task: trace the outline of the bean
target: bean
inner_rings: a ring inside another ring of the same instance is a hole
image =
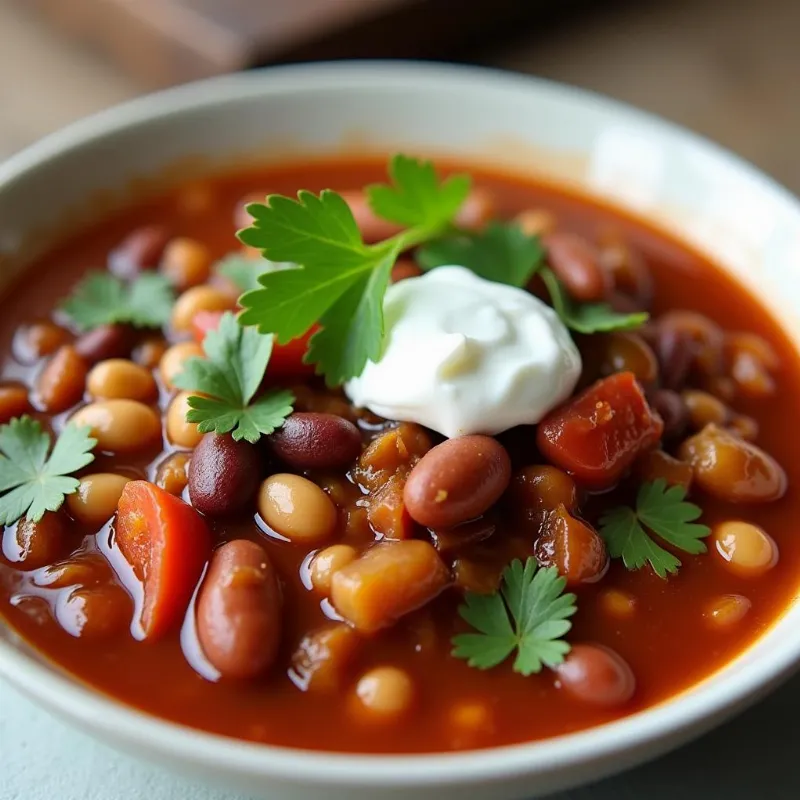
[[[570,586],[596,582],[605,574],[609,561],[604,542],[594,529],[581,520],[569,514],[563,505],[559,505],[557,509],[548,514],[542,532],[534,545],[534,554],[540,566],[545,567],[555,566]]]
[[[100,326],[83,334],[76,340],[75,345],[76,352],[90,365],[104,360],[127,357],[130,353],[135,339],[135,333],[130,326],[118,324],[109,324]]]
[[[477,230],[482,228],[496,216],[494,197],[490,191],[480,188],[473,188],[457,213],[454,223],[460,228],[468,230]]]
[[[583,644],[576,644],[556,670],[558,681],[562,688],[577,699],[596,706],[612,707],[624,705],[632,698],[635,690],[635,678],[628,664],[616,653],[608,648],[597,645]]]
[[[171,239],[163,253],[160,265],[160,270],[170,281],[179,292],[205,283],[209,278],[211,273],[212,257],[207,247],[200,241],[184,237]]]
[[[780,359],[776,352],[767,340],[756,334],[745,332],[726,333],[725,340],[725,348],[732,358],[739,353],[746,353],[754,358],[766,371],[773,371],[780,368]]]
[[[654,384],[658,377],[658,364],[655,354],[642,337],[635,333],[627,332],[615,332],[602,336],[595,336],[590,338],[586,348],[586,357],[583,363],[590,363],[597,378],[621,372],[632,372],[637,380],[645,386]]]
[[[18,330],[14,337],[13,348],[15,358],[23,364],[33,364],[41,358],[51,355],[62,346],[68,343],[71,337],[67,330],[49,321],[42,321],[24,327]]]
[[[385,666],[375,668],[364,674],[357,683],[355,692],[362,709],[369,713],[370,717],[386,721],[398,719],[410,710],[415,700],[415,689],[413,681],[406,671],[396,667]]]
[[[108,582],[112,576],[110,565],[103,556],[96,554],[83,554],[52,564],[36,576],[36,585],[50,588],[59,589],[71,586],[88,586],[95,585],[101,582]]]
[[[336,509],[329,497],[317,486],[306,478],[286,473],[280,473],[267,478],[260,486],[258,498],[258,510],[264,521],[275,531],[294,543],[312,546],[324,542],[334,534],[338,520]]]
[[[194,394],[189,391],[181,391],[171,401],[166,414],[166,427],[167,437],[171,443],[179,447],[190,449],[195,448],[203,438],[203,434],[199,431],[197,423],[187,421],[187,414],[190,409],[188,398]]]
[[[70,421],[78,425],[89,427],[91,436],[98,440],[97,448],[102,451],[120,454],[127,454],[147,449],[157,444],[161,438],[161,425],[159,416],[152,408],[137,401],[124,399],[115,399],[95,402],[85,406],[75,413]]]
[[[543,236],[543,243],[546,250],[548,262],[571,296],[578,301],[587,302],[602,300],[610,286],[609,276],[600,265],[597,252],[593,246],[583,238],[573,233],[557,231]]]
[[[135,349],[132,354],[132,360],[146,369],[153,370],[157,368],[161,360],[168,348],[167,342],[162,338],[158,337],[154,337],[143,340]]]
[[[365,193],[361,190],[345,190],[340,192],[351,211],[364,240],[368,243],[374,243],[390,237],[399,232],[400,226],[375,215],[368,202]]]
[[[546,209],[538,208],[533,208],[522,211],[515,216],[513,222],[528,236],[542,236],[553,232],[557,225],[557,218],[552,212]]]
[[[428,527],[450,527],[481,515],[497,501],[509,485],[511,474],[511,463],[507,451],[493,438],[480,435],[469,435],[448,440],[435,447],[423,456],[410,472],[404,491],[405,504],[411,517],[417,522]]]
[[[151,373],[143,367],[127,359],[109,359],[97,363],[88,374],[86,386],[89,395],[96,399],[127,399],[148,402],[152,401],[157,397],[158,391],[155,381]]]
[[[741,521],[728,521],[715,526],[713,533],[713,540],[718,554],[723,558],[726,565],[734,573],[748,577],[756,577],[762,575],[777,563],[779,555],[776,543],[763,529],[753,524]]]
[[[660,374],[662,387],[671,390],[680,390],[686,382],[692,363],[693,357],[693,342],[688,332],[678,328],[657,326],[652,345],[660,366]]]
[[[419,277],[422,273],[421,269],[413,260],[406,258],[401,258],[396,263],[392,269],[390,279],[391,283],[396,283],[409,278]]]
[[[725,594],[711,600],[706,606],[703,615],[708,624],[712,628],[723,631],[732,629],[745,617],[752,607],[752,603],[747,597],[737,594]]]
[[[334,623],[304,636],[292,657],[292,667],[290,673],[293,681],[301,690],[315,693],[333,695],[339,693],[347,683],[351,669],[360,651],[363,640],[352,628],[342,623]]]
[[[669,486],[681,486],[688,491],[693,479],[693,470],[691,465],[674,457],[662,450],[656,449],[643,454],[638,458],[634,465],[634,472],[641,482],[650,482],[661,479],[665,480]]]
[[[617,619],[631,619],[636,613],[637,602],[635,596],[621,590],[615,589],[607,589],[602,591],[599,597],[601,606],[607,615]]]
[[[187,485],[188,481],[187,469],[190,462],[190,457],[188,453],[174,453],[159,464],[156,474],[156,485],[173,495],[180,496]]]
[[[514,476],[509,487],[510,506],[514,513],[521,521],[539,526],[547,514],[562,505],[570,512],[577,509],[578,502],[577,489],[574,481],[568,474],[557,468],[550,465],[532,465],[519,470]]]
[[[615,290],[633,298],[638,309],[648,309],[652,302],[654,291],[654,285],[651,273],[645,260],[640,253],[621,241],[614,241],[604,245],[600,250],[599,257],[601,266],[610,274]]]
[[[78,489],[67,497],[67,507],[72,517],[81,523],[98,528],[107,522],[115,513],[120,496],[124,487],[131,479],[125,476],[113,473],[95,473],[80,477]]]
[[[731,413],[727,406],[720,400],[707,392],[691,389],[682,391],[682,398],[688,413],[689,422],[695,430],[699,430],[712,423],[721,426],[727,422]]]
[[[63,412],[80,401],[83,395],[85,382],[88,370],[86,363],[71,345],[64,345],[53,355],[39,376],[37,383],[37,391],[39,402],[44,410],[52,414]]]
[[[133,609],[131,598],[122,588],[115,584],[109,584],[104,586],[80,587],[70,592],[64,599],[60,598],[56,605],[55,616],[60,626],[73,637],[85,639],[105,639],[121,633],[129,627]]]
[[[787,486],[786,474],[774,458],[751,442],[744,441],[728,431],[710,423],[700,432],[683,442],[679,450],[680,459],[692,464],[695,482],[704,490],[725,501],[736,503],[757,503],[770,502],[783,496]]]
[[[773,396],[776,390],[775,382],[759,358],[748,351],[739,351],[734,355],[730,368],[730,374],[737,388],[743,395],[753,398],[763,398]]]
[[[759,423],[753,418],[746,415],[734,414],[728,423],[727,427],[732,433],[742,439],[749,441],[754,441],[758,438],[759,432]]]
[[[370,633],[392,625],[401,617],[421,607],[437,596],[450,582],[448,571],[434,549],[428,542],[413,539],[395,542],[382,542],[373,546],[357,559],[336,572],[332,578],[330,598],[338,613],[360,631]]]
[[[350,467],[361,452],[361,436],[355,425],[342,417],[325,413],[299,413],[291,414],[281,427],[267,437],[267,443],[274,454],[286,464],[297,470],[314,469],[323,470]]]
[[[182,372],[187,361],[191,358],[201,358],[205,355],[200,343],[188,341],[176,344],[168,348],[164,353],[159,363],[159,373],[166,388],[170,389],[174,388],[174,380],[177,375]]]
[[[451,709],[448,714],[449,725],[453,729],[450,744],[453,749],[461,749],[474,748],[477,742],[490,736],[495,730],[496,724],[492,710],[487,701],[475,700],[471,701],[459,701]]]
[[[242,509],[251,501],[257,489],[262,472],[261,460],[255,446],[245,441],[236,441],[228,434],[206,433],[194,450],[188,469],[189,495],[194,508],[210,516],[222,516]]]
[[[695,312],[683,310],[673,310],[662,315],[658,323],[660,329],[680,332],[684,342],[688,339],[691,356],[691,363],[706,377],[722,374],[724,363],[723,352],[725,337],[721,329],[715,322],[701,314]]]
[[[650,394],[648,399],[651,407],[657,412],[664,422],[664,429],[662,437],[665,441],[673,441],[680,438],[685,433],[688,422],[688,410],[684,401],[680,394],[670,389],[657,389]]]
[[[234,207],[233,220],[236,228],[241,229],[249,227],[253,221],[253,217],[246,211],[246,206],[255,203],[263,204],[270,191],[265,189],[261,191],[254,191],[248,193],[238,200]]]
[[[325,548],[316,554],[310,564],[310,580],[315,590],[326,595],[330,592],[332,578],[335,573],[356,559],[358,554],[354,548],[349,545],[339,544]]]
[[[193,320],[199,311],[226,311],[233,310],[236,305],[236,299],[220,290],[209,285],[200,285],[187,289],[177,299],[173,307],[171,322],[172,329],[179,333],[190,333]]]
[[[257,543],[247,540],[234,540],[219,547],[212,556],[206,577],[201,586],[197,600],[197,635],[205,656],[224,678],[249,679],[264,673],[276,662],[281,635],[281,597],[277,576],[265,549]]]
[[[0,385],[0,424],[4,424],[10,421],[12,418],[20,416],[30,409],[30,406],[27,389],[22,385],[16,384]]]
[[[6,528],[3,537],[3,553],[10,562],[21,564],[26,569],[35,569],[48,565],[61,557],[68,546],[68,527],[65,518],[59,512],[46,512],[39,521],[34,522],[26,517],[21,518],[16,524]]]
[[[139,228],[130,233],[112,252],[109,257],[109,270],[119,277],[127,279],[134,277],[144,270],[156,268],[166,245],[169,240],[169,235],[166,229],[159,225],[147,225]]]

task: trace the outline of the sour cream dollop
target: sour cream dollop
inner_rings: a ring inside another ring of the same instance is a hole
[[[380,362],[368,362],[361,375],[344,385],[350,401],[386,418],[419,423],[449,437],[475,433],[495,434],[520,424],[534,424],[571,394],[581,372],[581,357],[565,326],[549,306],[522,289],[482,279],[462,266],[445,266],[389,286],[384,299],[386,334],[384,354]]]

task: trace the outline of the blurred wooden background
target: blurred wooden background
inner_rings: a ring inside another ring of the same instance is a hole
[[[796,191],[800,191],[800,161],[795,144],[800,140],[800,108],[795,91],[800,75],[800,0],[648,0],[640,2],[594,3],[594,10],[562,23],[537,24],[535,17],[526,28],[516,27],[514,36],[495,37],[490,44],[475,45],[462,55],[467,60],[533,73],[594,89],[661,114],[709,136],[750,159]],[[0,158],[74,119],[147,90],[148,82],[124,72],[96,52],[62,36],[55,27],[44,25],[32,6],[54,6],[54,0],[0,0]],[[58,0],[62,8],[77,8],[83,0]],[[354,0],[327,0],[332,4]],[[389,7],[392,0],[379,0]]]

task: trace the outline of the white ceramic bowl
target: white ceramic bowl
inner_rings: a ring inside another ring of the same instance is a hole
[[[572,184],[634,209],[710,253],[748,284],[791,328],[800,305],[800,205],[787,192],[733,156],[683,130],[600,97],[534,79],[469,68],[417,64],[359,62],[282,68],[212,80],[148,97],[98,115],[51,136],[0,166],[0,276],[5,280],[62,231],[137,192],[147,192],[171,175],[210,171],[249,159],[265,161],[316,153],[373,150],[455,155],[464,162],[488,163]],[[209,781],[264,797],[370,800],[414,796],[420,800],[527,798],[594,779],[653,757],[719,723],[783,679],[800,659],[800,604],[795,604],[754,646],[720,672],[667,703],[611,724],[544,742],[470,753],[404,757],[375,757],[320,754],[249,744],[194,731],[141,713],[87,689],[40,658],[0,622],[0,674],[44,706],[119,748]]]

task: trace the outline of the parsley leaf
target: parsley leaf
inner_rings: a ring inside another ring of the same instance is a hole
[[[283,263],[267,261],[266,259],[247,257],[237,253],[231,253],[216,263],[214,269],[217,274],[228,279],[242,292],[247,292],[260,288],[259,278],[262,274],[296,268],[296,265],[290,262]]]
[[[520,560],[513,561],[504,572],[500,591],[491,595],[482,595],[469,592],[465,593],[465,604],[459,608],[459,614],[479,632],[460,634],[453,638],[453,656],[467,660],[469,665],[481,669],[489,669],[501,663],[516,650],[517,654],[513,666],[514,671],[526,676],[540,672],[544,666],[553,668],[563,662],[571,647],[563,638],[571,627],[570,617],[576,612],[575,595],[571,593],[563,594],[567,580],[559,576],[556,567],[537,569],[536,559],[528,558],[524,566]]]
[[[261,335],[254,329],[244,328],[238,324],[235,315],[227,311],[222,317],[218,329],[207,333],[203,341],[206,358],[195,357],[188,360],[183,370],[174,380],[174,385],[179,388],[203,393],[188,397],[189,410],[186,419],[190,422],[198,423],[198,430],[203,433],[214,431],[220,434],[230,432],[236,441],[244,439],[252,443],[281,426],[292,410],[295,395],[285,390],[272,390],[251,402],[263,379],[272,351],[273,337]]]
[[[90,273],[76,285],[71,296],[61,304],[61,309],[79,331],[86,331],[106,324],[128,323],[138,327],[160,327],[169,321],[174,301],[173,291],[167,277],[151,271],[142,273],[129,285],[112,274],[104,272]]]
[[[629,330],[640,326],[648,320],[649,316],[646,312],[623,314],[616,312],[607,303],[577,303],[572,300],[553,271],[545,266],[539,272],[550,294],[553,308],[567,327],[579,333],[588,334],[618,330]]]
[[[526,286],[530,279],[543,265],[544,250],[537,237],[527,236],[517,224],[492,222],[483,231],[470,235],[466,234],[435,240],[421,247],[416,253],[416,261],[421,268],[426,270],[445,265],[458,265],[466,267],[482,278],[521,288]]]
[[[306,360],[317,365],[317,374],[323,374],[328,385],[336,385],[360,374],[368,360],[378,360],[382,353],[384,330],[383,301],[391,269],[400,252],[443,234],[469,191],[469,179],[453,177],[439,183],[431,163],[396,155],[389,166],[394,185],[368,187],[368,196],[376,214],[411,227],[384,241],[369,246],[364,242],[349,206],[339,194],[326,189],[319,196],[300,190],[296,200],[276,195],[268,196],[266,204],[250,204],[247,209],[254,219],[252,226],[238,233],[242,243],[258,248],[269,261],[296,263],[297,269],[261,274],[258,289],[243,294],[240,324],[256,326],[263,333],[273,333],[282,345],[305,334],[316,322],[322,327],[312,336]]]
[[[39,422],[26,415],[0,427],[0,524],[9,525],[24,516],[33,522],[39,521],[46,511],[55,511],[61,507],[66,496],[77,490],[80,481],[69,475],[94,461],[94,455],[90,452],[97,442],[89,436],[90,428],[67,425],[56,441],[48,458],[51,439]]]
[[[704,553],[707,549],[702,539],[710,534],[709,527],[695,522],[702,512],[699,506],[685,501],[686,491],[682,486],[668,486],[664,478],[642,484],[638,492],[635,510],[624,506],[605,511],[600,520],[600,532],[606,543],[611,557],[622,558],[627,570],[639,569],[649,563],[659,577],[666,578],[669,573],[676,573],[682,562],[673,554],[659,545],[647,531],[652,532],[679,550],[692,554]]]

